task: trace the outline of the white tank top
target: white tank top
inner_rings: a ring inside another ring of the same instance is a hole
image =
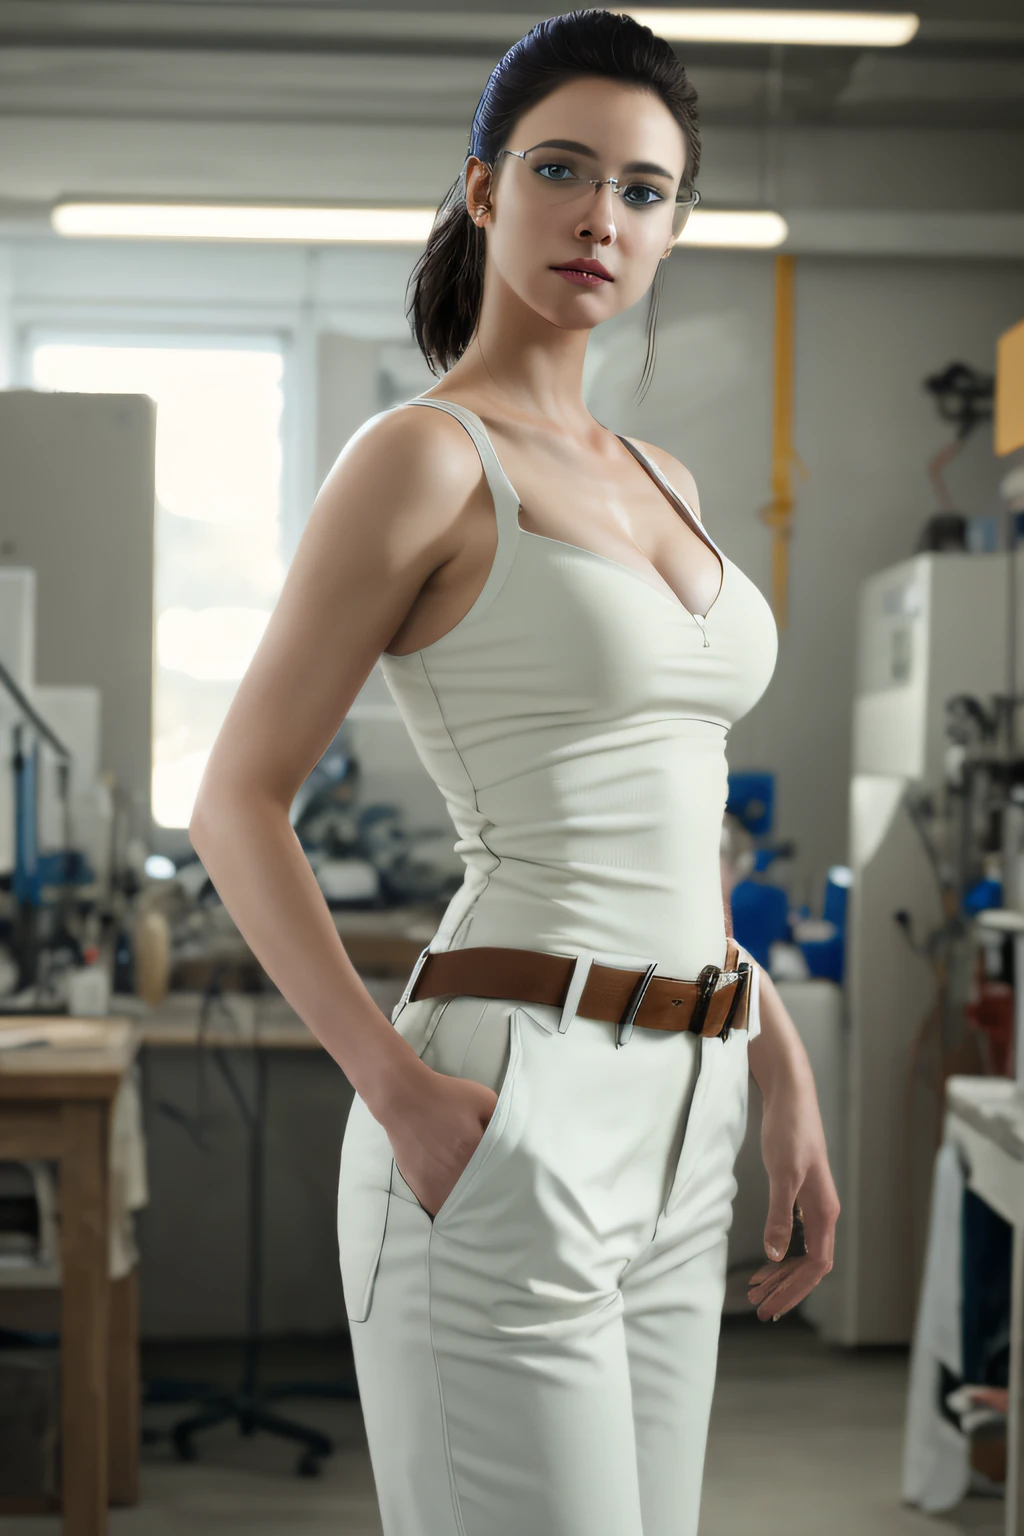
[[[444,637],[407,655],[381,655],[381,669],[420,759],[445,798],[466,872],[429,946],[432,951],[500,945],[570,955],[588,948],[610,965],[657,962],[658,973],[692,980],[707,963],[724,964],[727,943],[720,871],[720,843],[727,792],[726,743],[730,727],[759,701],[773,675],[779,639],[770,606],[755,584],[723,553],[652,461],[625,438],[621,439],[722,563],[720,592],[702,620],[621,563],[592,551],[520,528],[518,495],[504,473],[480,417],[461,404],[419,397],[406,403],[444,410],[461,422],[477,447],[496,509],[497,549],[487,580],[468,613]]]

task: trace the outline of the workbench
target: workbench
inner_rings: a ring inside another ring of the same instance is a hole
[[[102,1536],[107,1531],[107,1505],[137,1503],[140,1435],[140,1396],[137,1270],[110,1279],[109,1149],[112,1107],[138,1052],[138,1027],[123,1018],[88,1019],[96,1038],[88,1046],[36,1045],[0,1052],[0,1159],[40,1159],[58,1163],[60,1224],[61,1507],[66,1536]],[[0,1029],[22,1029],[28,1024],[52,1028],[85,1023],[79,1020],[8,1017],[0,1020]],[[28,1512],[27,1500],[17,1506]]]

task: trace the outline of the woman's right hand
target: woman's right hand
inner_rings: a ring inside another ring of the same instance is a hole
[[[438,1073],[418,1060],[418,1070],[399,1093],[394,1095],[380,1118],[392,1147],[399,1171],[431,1219],[437,1214],[465,1169],[497,1105],[497,1094],[482,1083]]]

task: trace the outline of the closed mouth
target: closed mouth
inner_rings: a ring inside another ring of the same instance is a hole
[[[573,272],[582,275],[606,281],[615,281],[606,273],[598,272],[586,267],[579,266],[572,264],[554,266],[552,270]]]

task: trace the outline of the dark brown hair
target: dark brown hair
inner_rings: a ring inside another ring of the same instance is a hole
[[[701,146],[694,89],[670,44],[629,16],[601,9],[581,9],[554,16],[537,24],[504,55],[492,72],[475,111],[467,153],[492,166],[521,116],[567,80],[583,76],[598,76],[642,86],[659,95],[684,132],[687,148],[685,181],[691,186],[699,171]],[[440,205],[424,249],[411,274],[412,299],[406,310],[417,343],[435,377],[450,368],[466,350],[476,328],[482,294],[486,236],[469,216],[466,205],[465,164]],[[654,330],[664,266],[660,261],[648,308],[647,351],[641,386],[646,391],[655,358]]]

